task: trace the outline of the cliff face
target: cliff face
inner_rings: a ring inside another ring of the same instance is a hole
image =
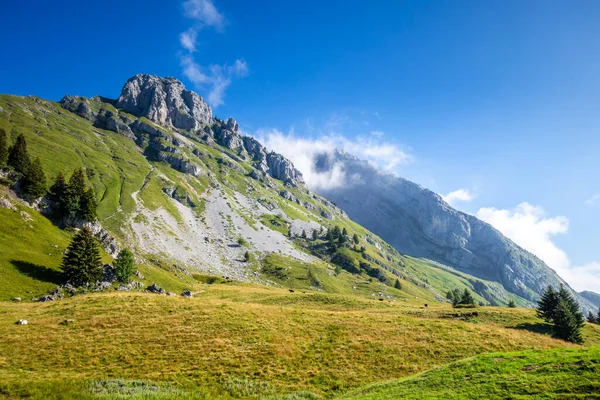
[[[490,225],[471,215],[458,211],[446,203],[439,195],[412,182],[378,170],[367,162],[341,152],[336,152],[332,155],[322,155],[316,166],[322,170],[330,170],[335,164],[342,165],[347,176],[353,176],[352,182],[340,187],[318,191],[325,197],[334,202],[354,220],[380,236],[402,253],[431,259],[478,277],[499,282],[508,290],[534,302],[549,284],[556,287],[567,283],[536,256],[521,248]],[[592,306],[588,301],[573,291],[584,308],[588,309]]]

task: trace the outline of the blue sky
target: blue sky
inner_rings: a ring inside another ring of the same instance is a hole
[[[443,194],[459,209],[482,217],[555,268],[578,289],[600,289],[600,177],[600,118],[600,23],[600,2],[594,1],[333,1],[243,1],[235,0],[52,2],[26,0],[4,4],[0,19],[3,58],[0,62],[0,92],[59,100],[65,94],[117,96],[125,80],[136,72],[175,76],[209,100],[220,117],[234,116],[246,132],[270,139],[274,135],[293,141],[343,146],[389,170]]]

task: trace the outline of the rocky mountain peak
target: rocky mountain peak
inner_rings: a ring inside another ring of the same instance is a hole
[[[127,112],[139,117],[145,117],[154,122],[166,126],[196,132],[212,122],[212,111],[209,105],[196,93],[186,89],[182,82],[172,76],[164,78],[146,74],[138,74],[129,79],[124,86],[116,104],[116,108],[121,108]]]

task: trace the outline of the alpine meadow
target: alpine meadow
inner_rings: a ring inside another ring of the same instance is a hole
[[[373,1],[294,2],[210,0],[108,2],[100,4],[27,2],[5,5],[0,28],[7,43],[0,69],[0,175],[0,399],[527,399],[600,399],[600,262],[596,262],[600,200],[597,120],[600,53],[594,50],[599,8],[595,2]]]

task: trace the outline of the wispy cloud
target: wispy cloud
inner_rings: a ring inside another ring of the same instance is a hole
[[[320,157],[333,155],[337,148],[366,160],[378,167],[392,173],[400,166],[412,162],[412,156],[397,145],[392,143],[385,143],[370,135],[358,135],[350,138],[337,134],[327,134],[314,138],[297,136],[293,130],[286,134],[276,129],[263,129],[253,134],[269,149],[280,153],[289,158],[302,173],[309,187],[316,189],[329,189],[345,185],[353,177],[348,177],[342,162],[335,162],[328,168],[318,168],[317,161]],[[335,156],[330,158],[335,160]]]
[[[566,252],[559,248],[553,240],[553,236],[566,233],[569,227],[569,220],[563,216],[547,217],[543,208],[523,202],[514,209],[481,208],[477,213],[477,217],[489,223],[516,243],[537,256],[552,268],[576,290],[591,290],[600,291],[600,263],[592,262],[579,266],[572,264]]]
[[[594,205],[600,202],[600,193],[594,195],[593,196],[585,201],[585,204],[588,205]]]
[[[211,0],[188,0],[183,3],[184,15],[194,21],[194,26],[179,35],[180,44],[186,52],[179,57],[184,76],[192,82],[196,88],[208,91],[207,100],[214,108],[224,103],[225,91],[230,86],[233,79],[248,76],[249,70],[246,60],[236,59],[232,65],[226,64],[212,64],[205,66],[197,62],[193,55],[197,50],[197,40],[200,29],[211,28],[223,33],[225,22],[225,16],[219,12]]]
[[[223,30],[225,22],[224,16],[216,8],[210,0],[188,0],[183,3],[184,12],[185,16],[196,21],[197,29],[200,29],[204,27],[212,27],[219,31]]]
[[[475,195],[471,193],[468,189],[459,189],[442,196],[442,197],[448,204],[453,205],[457,202],[468,202],[474,199]]]

